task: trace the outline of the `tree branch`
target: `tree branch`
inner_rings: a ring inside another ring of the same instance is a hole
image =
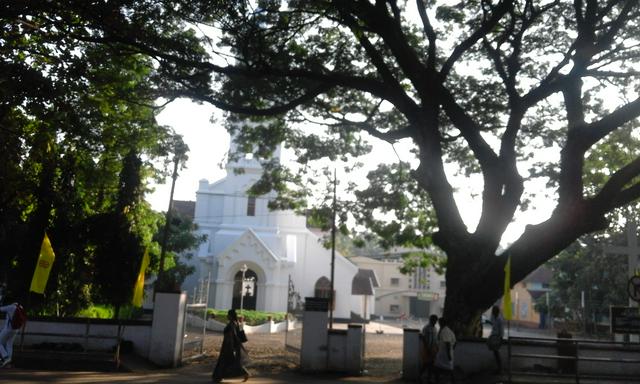
[[[597,41],[597,45],[602,49],[609,46],[614,40],[615,36],[617,36],[620,30],[629,20],[629,15],[632,9],[638,5],[638,0],[627,0],[624,5],[617,18],[609,23],[610,27],[608,31],[601,36]]]
[[[349,23],[350,28],[355,37],[356,37],[376,68],[382,78],[389,87],[390,92],[394,92],[396,100],[403,100],[402,104],[409,106],[411,104],[414,108],[418,108],[415,104],[407,95],[390,69],[386,64],[382,56],[367,37],[362,30],[357,30],[358,26],[357,22],[349,15],[345,13],[344,17],[346,22]]]
[[[428,50],[427,63],[427,68],[432,71],[435,71],[436,55],[436,43],[437,37],[426,11],[424,0],[416,0],[416,3],[418,10],[423,26],[423,30],[429,42]]]
[[[599,120],[585,126],[581,130],[587,141],[586,144],[590,146],[600,140],[613,131],[617,129],[624,124],[640,117],[640,97],[635,100],[617,109],[613,112]]]
[[[640,182],[630,187],[621,191],[615,199],[611,202],[611,208],[617,208],[622,207],[636,200],[640,199]]]
[[[640,174],[640,157],[637,158],[623,167],[613,174],[601,189],[597,195],[591,199],[594,204],[605,212],[610,209],[618,207],[622,205],[626,202],[632,201],[634,199],[628,200],[634,196],[634,192],[639,188],[640,183],[637,183],[632,187],[625,190],[623,188],[630,182]]]
[[[462,55],[478,41],[494,28],[500,20],[513,6],[513,0],[504,0],[496,6],[489,20],[483,23],[480,28],[475,31],[466,39],[459,44],[458,44],[445,63],[440,71],[440,74],[444,80],[447,77],[453,66]]]
[[[230,104],[220,100],[210,95],[205,95],[201,93],[187,88],[183,89],[170,91],[163,95],[170,95],[174,97],[184,96],[209,103],[223,110],[235,113],[265,116],[272,116],[285,113],[294,108],[310,101],[331,88],[330,86],[322,85],[311,91],[286,103],[272,107],[264,108],[246,107]]]
[[[431,96],[428,91],[430,88],[428,81],[430,75],[406,37],[399,23],[386,12],[386,6],[382,11],[380,7],[371,5],[368,1],[350,2],[339,1],[340,9],[344,12],[351,13],[378,35],[380,36],[397,61],[399,67],[410,81],[422,100],[425,101],[429,100]]]
[[[339,125],[347,125],[356,127],[359,129],[363,130],[372,136],[392,144],[404,138],[408,138],[412,136],[418,128],[413,125],[409,125],[402,128],[385,132],[381,132],[368,122],[356,122],[343,119]]]
[[[485,140],[480,134],[480,128],[471,118],[466,112],[455,100],[448,90],[441,87],[439,93],[442,99],[442,107],[451,121],[460,131],[478,160],[484,172],[489,172],[494,166],[497,160],[497,156]]]

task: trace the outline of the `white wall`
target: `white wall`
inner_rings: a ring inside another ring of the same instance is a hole
[[[29,346],[46,342],[57,343],[78,343],[84,347],[94,351],[109,350],[116,344],[116,339],[107,339],[85,338],[84,335],[117,337],[117,324],[92,324],[85,321],[71,320],[68,322],[63,322],[59,320],[31,319],[26,323],[24,330],[24,339],[19,332],[13,347],[18,348],[23,342],[25,346]],[[151,321],[145,322],[135,322],[129,323],[125,322],[124,329],[123,339],[132,341],[134,346],[134,352],[138,355],[148,359],[151,334]],[[34,333],[78,335],[80,337],[67,337],[48,335],[34,335]]]
[[[300,287],[300,292],[302,297],[314,296],[315,284],[323,276],[331,279],[331,251],[327,249],[319,242],[319,238],[308,232],[303,241],[304,250],[303,250],[305,257],[302,265],[297,266],[295,283]],[[336,251],[335,264],[335,271],[334,288],[336,295],[336,300],[334,313],[334,317],[341,318],[350,318],[350,313],[352,309],[360,308],[354,298],[351,294],[353,278],[359,269]]]

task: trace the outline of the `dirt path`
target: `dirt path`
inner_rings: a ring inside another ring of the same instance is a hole
[[[248,335],[250,341],[245,344],[251,359],[249,369],[255,373],[267,375],[295,371],[298,367],[300,356],[285,349],[285,333],[279,333],[275,334],[254,334]],[[374,334],[367,333],[365,340],[365,376],[396,378],[400,376],[402,361],[402,335],[392,334]],[[208,365],[212,366],[217,358],[222,341],[222,333],[208,333],[204,347],[206,358],[194,361],[188,364],[195,365]]]

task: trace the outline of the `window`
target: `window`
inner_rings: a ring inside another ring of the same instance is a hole
[[[440,288],[446,288],[446,281],[441,281],[440,284]]]
[[[400,310],[399,305],[392,305],[394,304],[390,305],[389,310],[392,313],[398,313]]]
[[[255,216],[256,202],[256,197],[254,196],[250,196],[249,198],[248,196],[247,211],[247,216]]]
[[[391,286],[399,286],[399,278],[391,278],[390,281]]]

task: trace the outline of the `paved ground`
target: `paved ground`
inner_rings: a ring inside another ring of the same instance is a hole
[[[249,335],[249,341],[246,345],[252,360],[250,367],[253,376],[249,383],[273,384],[284,383],[308,383],[313,384],[336,383],[401,383],[402,349],[402,326],[420,328],[422,324],[396,324],[390,321],[383,324],[371,324],[367,326],[366,346],[365,375],[358,377],[347,377],[331,375],[303,374],[297,371],[297,356],[285,349],[285,333],[266,335]],[[27,369],[23,367],[13,367],[0,370],[0,383],[22,384],[41,383],[69,384],[90,383],[130,383],[141,384],[164,383],[209,383],[211,370],[218,354],[222,336],[216,333],[212,333],[207,336],[204,348],[205,357],[194,361],[178,369],[156,369],[142,363],[138,360],[125,357],[125,363],[133,372],[71,372],[60,370],[43,369],[43,365],[35,365],[34,369]],[[494,384],[506,382],[503,378],[489,375],[483,377],[459,378],[456,383]],[[549,383],[554,381],[543,381],[539,380],[517,382],[521,383]],[[231,383],[240,383],[240,379],[225,381]]]
[[[349,377],[321,374],[302,374],[297,371],[298,357],[285,349],[285,333],[266,335],[249,335],[249,341],[246,345],[249,351],[252,361],[249,368],[253,376],[249,383],[275,384],[282,383],[308,383],[313,384],[336,383],[401,383],[402,331],[390,324],[368,326],[368,333],[366,337],[366,346],[365,375],[357,377]],[[124,362],[133,372],[72,372],[61,370],[43,369],[44,364],[34,364],[29,369],[18,366],[0,370],[0,383],[22,384],[41,383],[71,384],[88,383],[133,383],[140,384],[163,383],[209,383],[211,371],[219,350],[223,335],[212,333],[207,336],[204,348],[205,357],[193,361],[178,369],[156,369],[148,365],[143,364],[141,360],[125,356]],[[457,381],[461,383],[494,384],[502,381],[490,377],[478,378]],[[230,383],[238,383],[242,380],[229,380]],[[375,333],[381,329],[384,333]]]
[[[0,371],[0,379],[1,383],[22,384],[51,383],[59,384],[102,383],[127,383],[146,384],[165,383],[169,384],[198,383],[211,383],[210,370],[200,364],[176,369],[126,373],[71,372],[28,370],[11,368]],[[393,378],[378,378],[369,376],[353,377],[345,377],[328,375],[302,374],[291,372],[286,372],[273,375],[263,375],[257,374],[250,379],[248,383],[265,384],[296,383],[323,384],[334,383],[402,383],[399,377]],[[478,377],[455,382],[462,383],[487,384],[502,383],[498,378],[488,377]],[[240,383],[241,379],[232,379],[223,381],[230,383]]]

